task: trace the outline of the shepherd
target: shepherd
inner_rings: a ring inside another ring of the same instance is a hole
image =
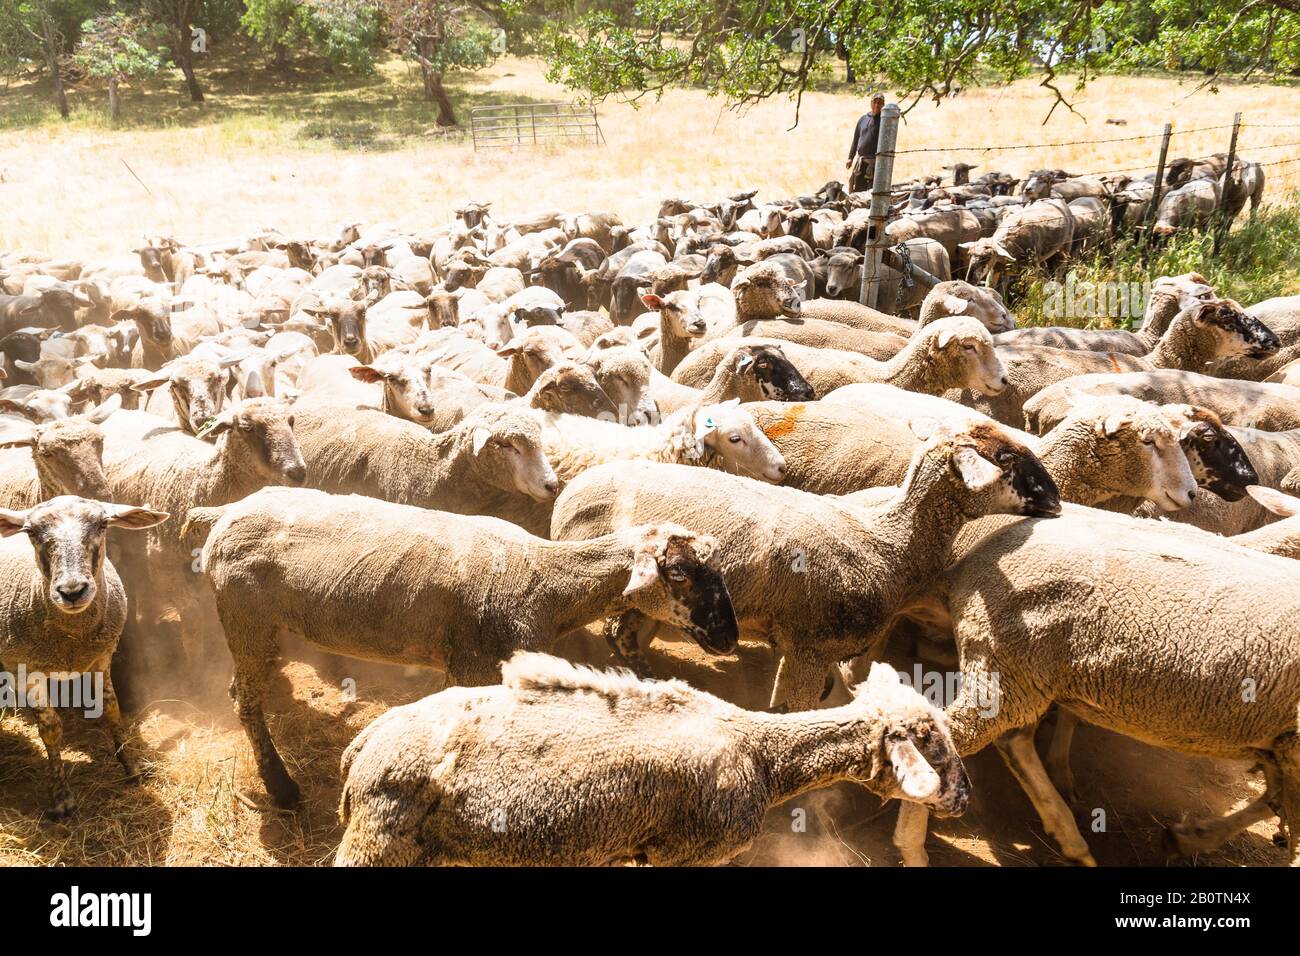
[[[850,170],[849,192],[860,192],[870,190],[873,181],[875,161],[881,126],[881,115],[885,101],[884,94],[876,93],[871,98],[869,112],[860,117],[855,128],[846,167]]]

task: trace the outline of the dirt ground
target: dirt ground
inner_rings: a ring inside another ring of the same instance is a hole
[[[337,818],[339,757],[353,735],[387,708],[414,700],[440,686],[440,675],[334,659],[320,660],[306,648],[287,648],[284,675],[268,701],[269,725],[287,764],[304,789],[304,807],[294,814],[269,810],[245,739],[223,694],[154,700],[137,719],[152,772],[142,785],[126,785],[101,728],[78,716],[65,719],[65,758],[81,809],[66,823],[44,820],[46,767],[43,748],[30,718],[0,710],[0,865],[316,865],[329,863],[341,833]],[[1241,807],[1261,790],[1245,764],[1181,757],[1085,725],[1076,736],[1073,762],[1081,800],[1080,824],[1100,865],[1162,865],[1162,828],[1186,816],[1220,815]],[[897,809],[850,783],[799,797],[771,810],[760,838],[736,865],[898,865],[890,837]],[[935,821],[928,842],[932,866],[1027,866],[1064,864],[1029,803],[995,752],[988,750],[967,761],[975,792],[969,810],[961,819]],[[690,644],[657,644],[649,656],[659,676],[676,676],[748,707],[764,705],[776,663],[767,646],[742,644],[738,658],[708,658]],[[1273,845],[1274,822],[1254,826],[1216,852],[1170,865],[1231,866],[1285,865],[1285,851]],[[600,665],[609,663],[603,642],[589,634],[562,646],[565,657]],[[345,677],[356,682],[356,701],[345,698]],[[913,661],[893,655],[890,662],[909,672]]]

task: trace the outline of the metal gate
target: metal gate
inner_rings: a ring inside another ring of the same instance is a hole
[[[471,127],[474,149],[514,148],[557,142],[603,145],[605,141],[594,107],[584,107],[569,103],[526,103],[478,107],[471,109]]]

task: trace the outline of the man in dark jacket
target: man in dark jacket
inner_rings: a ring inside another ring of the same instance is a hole
[[[869,113],[863,115],[858,121],[854,131],[846,168],[850,170],[849,185],[849,192],[859,192],[869,190],[872,184],[881,123],[881,114],[885,101],[883,94],[874,94],[871,100]]]

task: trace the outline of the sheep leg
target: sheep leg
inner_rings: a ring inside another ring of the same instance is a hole
[[[1274,754],[1279,766],[1279,776],[1281,829],[1286,833],[1289,862],[1292,867],[1300,866],[1300,736],[1292,732],[1274,744]]]
[[[926,806],[910,801],[902,801],[893,835],[893,843],[900,853],[904,866],[913,867],[927,867],[930,863],[924,845],[927,834],[929,811]]]
[[[1006,733],[995,742],[1003,758],[1034,805],[1048,833],[1055,839],[1067,858],[1085,866],[1096,866],[1095,862],[1084,839],[1079,831],[1071,810],[1054,787],[1034,747],[1033,734],[1036,725],[1032,724]]]
[[[276,807],[288,809],[297,805],[301,797],[300,789],[288,773],[266,725],[262,704],[269,681],[276,665],[277,651],[275,630],[271,629],[256,635],[241,632],[239,641],[231,640],[232,652],[237,647],[232,688],[236,712],[253,748],[259,773]]]
[[[775,712],[788,712],[813,709],[821,701],[831,663],[813,655],[801,655],[797,653],[784,653],[779,664],[769,709]]]
[[[1253,824],[1282,813],[1285,821],[1285,786],[1279,767],[1266,760],[1263,767],[1265,778],[1265,794],[1242,809],[1224,817],[1215,817],[1172,825],[1165,830],[1164,847],[1170,856],[1188,856],[1213,850]]]
[[[1058,706],[1056,712],[1056,719],[1045,760],[1046,769],[1053,785],[1070,806],[1077,806],[1078,802],[1075,786],[1075,781],[1069,761],[1072,739],[1079,722],[1076,716]]]
[[[49,707],[44,681],[28,681],[26,694],[29,702],[35,709],[40,737],[46,750],[48,760],[51,804],[49,816],[54,819],[60,819],[68,816],[77,808],[68,783],[66,768],[61,758],[63,731],[61,719],[56,709]]]
[[[650,670],[641,650],[643,636],[647,637],[654,629],[655,622],[639,611],[627,611],[619,617],[607,620],[604,629],[604,636],[617,663],[629,668],[640,677],[649,676]]]
[[[106,721],[116,757],[126,772],[129,783],[139,779],[140,771],[129,746],[129,737],[123,725],[118,698],[112,680],[109,659],[105,659],[97,669],[103,674],[103,716]]]

